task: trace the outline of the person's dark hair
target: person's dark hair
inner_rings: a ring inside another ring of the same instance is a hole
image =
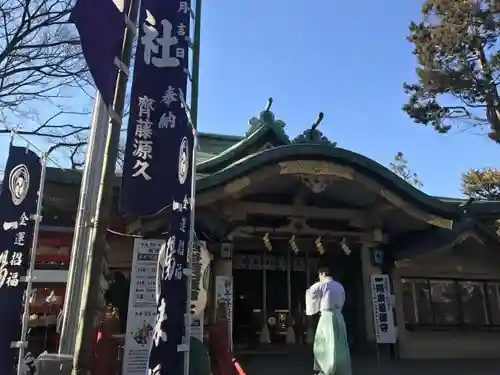
[[[330,270],[328,266],[320,266],[318,270],[318,274],[320,274],[324,273],[326,277],[327,276],[330,276]]]
[[[126,281],[126,279],[123,273],[119,271],[116,271],[113,276],[114,282],[122,282]]]

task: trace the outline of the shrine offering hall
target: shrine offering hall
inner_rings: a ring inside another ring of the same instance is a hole
[[[205,286],[208,298],[204,324],[209,326],[214,320],[217,301],[225,300],[229,304],[232,337],[235,350],[284,349],[311,344],[315,321],[304,314],[304,295],[306,288],[316,281],[318,267],[326,265],[345,287],[347,299],[344,310],[350,345],[355,356],[379,351],[404,358],[500,358],[500,248],[495,223],[500,217],[500,202],[470,201],[432,197],[413,187],[376,162],[354,152],[339,148],[315,127],[292,139],[286,134],[286,126],[268,108],[249,121],[248,132],[242,137],[200,133],[197,169],[196,206],[196,234],[212,256],[211,275]],[[72,195],[65,193],[72,185],[77,197],[78,180],[63,176],[63,171],[50,171],[46,200],[54,221],[52,228],[62,228],[61,218],[70,216],[58,202]],[[116,212],[115,217],[123,232],[143,235],[149,238],[161,238],[168,221],[167,213],[153,218],[120,217]],[[133,238],[109,234],[108,269],[128,275],[132,264]]]

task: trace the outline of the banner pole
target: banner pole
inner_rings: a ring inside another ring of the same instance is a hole
[[[197,130],[199,85],[199,72],[201,28],[201,12],[202,0],[196,0],[195,7],[195,18],[193,42],[192,75],[190,103],[189,107],[184,103],[185,108],[189,123],[192,128],[193,134],[193,140],[191,188],[190,236],[187,258],[187,263],[190,271],[188,275],[185,323],[185,333],[187,349],[184,353],[184,362],[183,375],[189,375],[189,369],[190,346],[191,334],[191,300],[192,278],[192,250],[194,245],[196,188],[196,165],[198,142],[198,134]]]
[[[194,128],[197,129],[198,127],[198,107],[199,85],[199,71],[200,51],[201,29],[201,20],[202,0],[196,0],[195,9],[195,23],[194,27],[193,48],[192,73],[191,95],[190,102],[191,111],[190,111],[193,123]]]
[[[15,136],[16,136],[16,134],[15,130],[11,130],[10,134],[9,147],[11,147],[13,145]]]
[[[33,272],[35,267],[36,253],[38,243],[40,224],[42,217],[43,198],[46,175],[46,170],[48,154],[46,153],[40,157],[41,167],[40,183],[39,186],[36,213],[33,218],[34,224],[32,247],[30,253],[30,257],[29,268],[26,277],[27,284],[25,292],[24,305],[24,310],[22,318],[21,334],[17,370],[18,375],[24,375],[24,362],[25,350],[27,346],[27,338],[29,319],[29,304],[33,281]]]
[[[193,145],[191,175],[191,194],[190,231],[189,244],[187,258],[187,265],[189,269],[187,284],[186,313],[185,316],[185,341],[186,349],[184,353],[184,360],[183,375],[189,375],[189,369],[190,346],[191,334],[191,326],[192,322],[191,315],[192,264],[192,252],[194,244],[195,220],[196,172],[196,164],[198,143],[197,120],[198,116],[199,74],[200,46],[201,22],[201,10],[202,0],[196,0],[195,9],[195,18],[193,44],[192,75],[190,103],[189,107],[183,102],[189,124],[192,128],[193,136]]]
[[[102,264],[105,258],[107,243],[106,239],[109,222],[109,217],[113,202],[112,195],[118,149],[125,101],[128,76],[136,29],[128,26],[125,30],[122,52],[119,60],[127,68],[127,72],[120,69],[118,73],[112,111],[110,111],[111,118],[108,124],[108,132],[105,143],[102,159],[93,161],[100,165],[98,172],[99,186],[94,221],[94,227],[90,235],[88,256],[81,299],[81,321],[78,327],[74,352],[72,374],[77,375],[90,370],[93,359],[95,320],[98,307],[100,288],[100,281],[102,273]],[[127,14],[129,20],[136,24],[139,12],[140,0],[131,0]]]
[[[63,317],[63,322],[60,337],[59,354],[73,355],[76,339],[76,330],[80,317],[81,308],[80,304],[84,280],[84,273],[86,261],[88,257],[88,241],[91,230],[91,222],[95,208],[95,200],[99,187],[99,180],[96,175],[96,161],[102,157],[109,118],[103,99],[97,90],[95,99],[91,126],[85,159],[85,164],[82,176],[78,208],[70,257],[70,262],[64,302]]]
[[[190,220],[190,229],[189,244],[187,258],[187,264],[190,271],[188,274],[187,283],[186,313],[185,316],[185,336],[186,340],[185,344],[187,347],[184,353],[184,375],[189,375],[189,369],[190,346],[191,334],[191,326],[192,322],[191,315],[191,302],[192,280],[192,254],[194,243],[195,219],[195,206],[196,184],[196,169],[197,139],[197,131],[193,124],[191,123],[193,134],[193,143],[192,164],[191,171],[192,169],[191,184],[191,200],[190,207],[191,205]]]

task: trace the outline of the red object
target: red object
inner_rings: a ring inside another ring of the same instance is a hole
[[[113,319],[109,320],[104,319],[96,328],[95,333],[94,357],[92,363],[91,375],[107,375],[118,374],[122,364],[117,360],[120,344],[119,339],[114,338],[114,334],[118,333],[118,328],[119,324],[117,320]]]
[[[126,228],[124,223],[122,219],[118,219],[114,218],[116,219],[111,219],[109,224],[109,228],[114,231],[121,233],[125,233],[126,232]]]
[[[29,314],[50,315],[57,315],[64,303],[65,291],[65,284],[53,284],[52,288],[39,288],[35,285],[34,290],[33,288],[29,306]]]
[[[246,374],[243,369],[240,365],[236,360],[234,357],[232,360],[232,362],[237,371],[239,375],[246,375]]]
[[[229,334],[228,323],[226,319],[224,319],[216,322],[212,327],[209,334],[210,342],[212,347],[213,359],[213,365],[214,375],[234,375],[235,371],[235,367],[233,363],[233,354],[230,349],[229,342]]]
[[[45,263],[56,263],[69,265],[70,257],[70,251],[72,244],[72,233],[45,233],[41,232],[36,255],[36,264]]]

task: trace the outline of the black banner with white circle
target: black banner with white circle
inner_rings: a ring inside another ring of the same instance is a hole
[[[21,322],[26,284],[22,279],[26,274],[29,267],[34,225],[33,217],[36,213],[39,187],[41,178],[41,169],[40,156],[25,147],[19,147],[11,146],[0,193],[0,332],[0,374],[5,375],[16,374],[18,348],[11,348],[11,343],[21,341]]]

